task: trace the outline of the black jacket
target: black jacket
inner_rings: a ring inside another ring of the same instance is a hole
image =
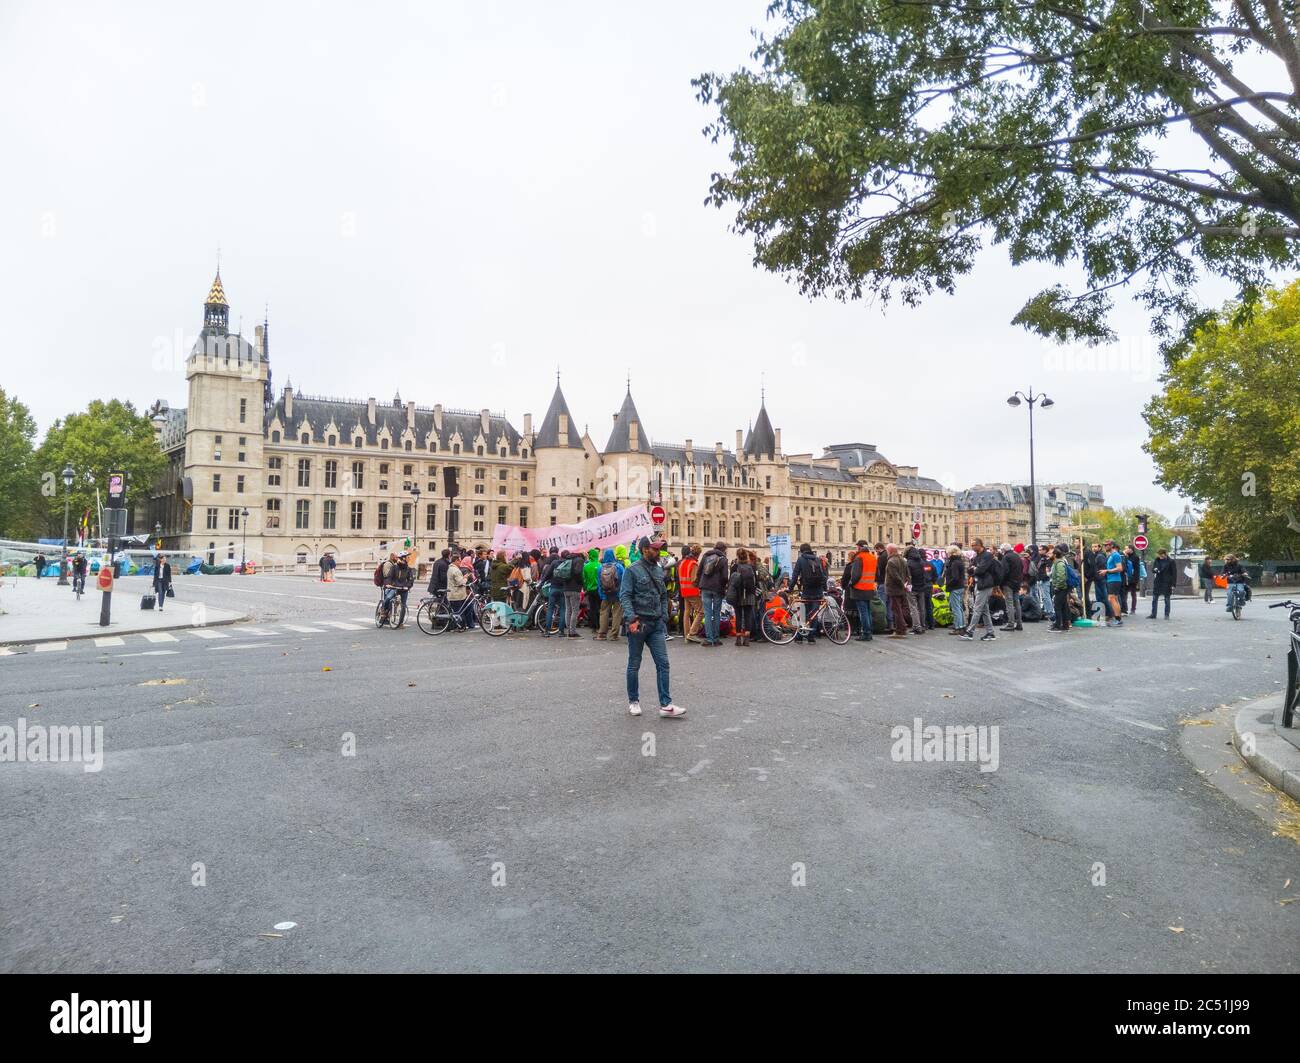
[[[584,569],[586,558],[575,553],[570,557],[571,562],[569,579],[564,583],[564,590],[569,593],[576,593],[584,590]]]
[[[915,549],[914,547],[908,550],[906,558],[910,575],[910,581],[913,593],[922,592],[928,592],[932,584],[932,580],[926,573],[924,560]]]
[[[1002,587],[1009,587],[1018,590],[1024,579],[1024,566],[1021,555],[1010,549],[1002,555],[1003,571],[1001,582]]]
[[[729,569],[725,553],[712,548],[700,555],[697,571],[697,584],[700,590],[721,594],[725,592],[727,586]],[[719,560],[711,574],[706,574],[705,569],[710,557],[717,557]]]
[[[976,555],[972,562],[972,573],[976,581],[976,589],[989,590],[998,585],[998,565],[997,560],[993,552],[987,548]]]
[[[156,569],[153,582],[155,587],[165,590],[172,585],[172,572],[170,563],[164,561],[163,564]]]
[[[1172,559],[1167,557],[1163,558],[1157,557],[1154,563],[1153,576],[1153,594],[1157,594],[1172,590],[1176,579],[1175,565]]]
[[[791,586],[792,592],[797,586],[804,598],[819,598],[824,595],[826,584],[825,571],[819,558],[814,553],[800,553],[793,566]]]
[[[431,570],[431,577],[428,589],[431,594],[447,590],[447,577],[450,561],[440,556],[434,563]]]
[[[942,576],[946,590],[963,589],[966,579],[966,560],[959,554],[957,557],[950,557],[945,564]]]

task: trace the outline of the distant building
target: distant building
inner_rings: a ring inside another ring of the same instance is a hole
[[[913,520],[921,524],[920,544],[937,548],[954,537],[953,493],[912,466],[895,465],[868,442],[826,446],[821,454],[786,454],[763,401],[748,433],[735,432],[735,447],[652,441],[628,388],[603,449],[575,422],[558,380],[545,415],[535,430],[529,413],[518,430],[500,413],[419,405],[395,395],[391,403],[300,394],[289,382],[276,394],[271,385],[268,321],[256,328],[252,343],[228,329],[229,308],[219,272],[204,303],[204,327],[187,360],[188,407],[176,410],[159,401],[151,410],[157,441],[169,462],[148,503],[147,525],[162,524],[164,545],[219,563],[237,559],[244,548],[253,561],[303,567],[330,551],[343,563],[365,561],[410,539],[425,556],[449,543],[488,544],[497,524],[536,526],[572,523],[635,503],[660,502],[667,512],[663,531],[675,551],[688,542],[717,542],[766,551],[768,535],[783,533],[844,559],[857,540],[910,542]],[[445,496],[444,473],[456,469],[461,493],[453,502]]]

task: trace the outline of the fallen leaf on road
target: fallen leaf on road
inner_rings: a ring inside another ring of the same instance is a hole
[[[1185,930],[1185,928],[1179,927],[1175,927],[1171,926],[1166,928],[1175,933],[1183,933]]]
[[[323,672],[327,672],[332,670],[330,666],[325,666],[321,668]]]
[[[417,683],[413,682],[408,682],[408,687],[415,687]]]
[[[136,685],[144,686],[155,685],[177,685],[184,684],[189,681],[185,678],[164,678],[160,679],[155,679],[142,682]]]
[[[118,924],[125,920],[125,915],[121,914],[118,914],[111,917],[110,922],[114,924]]]
[[[258,935],[261,937],[268,938],[283,938],[285,935],[278,933],[263,933]]]
[[[35,709],[40,707],[40,703],[33,703],[28,706],[28,709]]]
[[[1214,721],[1207,719],[1184,718],[1178,721],[1181,726],[1212,726]]]
[[[1289,888],[1290,885],[1292,880],[1289,877],[1284,884],[1283,888]]]

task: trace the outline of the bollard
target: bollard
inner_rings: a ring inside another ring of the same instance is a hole
[[[113,582],[113,573],[107,565],[101,563],[100,570],[98,574],[98,586],[103,591],[102,598],[99,626],[106,627],[110,625],[111,603],[111,597]]]

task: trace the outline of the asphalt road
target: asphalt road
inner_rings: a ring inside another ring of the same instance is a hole
[[[984,646],[935,633],[897,643],[704,649],[672,642],[673,695],[689,715],[664,721],[652,713],[653,673],[647,656],[642,679],[646,716],[626,715],[623,645],[521,636],[326,629],[374,611],[369,584],[257,577],[244,584],[180,583],[177,597],[252,608],[259,636],[236,624],[211,641],[179,633],[173,645],[71,643],[65,651],[0,657],[0,724],[103,724],[106,755],[99,773],[71,764],[0,763],[0,969],[11,971],[775,970],[950,971],[1300,971],[1300,900],[1300,846],[1266,817],[1216,790],[1179,751],[1180,721],[1220,704],[1276,691],[1283,674],[1284,618],[1254,602],[1238,624],[1216,606],[1176,601],[1173,622],[1134,619],[1122,630],[1052,635],[1042,623]],[[999,727],[999,766],[893,761],[891,727],[922,722]]]

